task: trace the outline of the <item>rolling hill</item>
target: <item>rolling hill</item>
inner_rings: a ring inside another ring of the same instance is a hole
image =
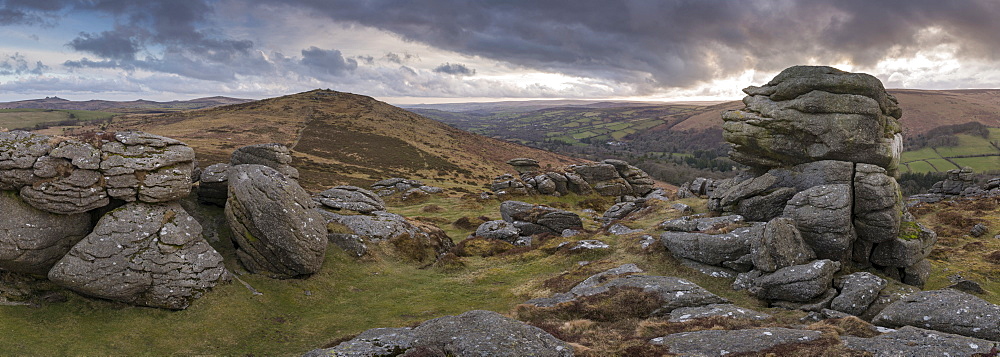
[[[180,139],[195,148],[202,166],[217,162],[226,162],[234,149],[245,145],[276,142],[290,147],[304,187],[314,189],[349,183],[363,186],[388,177],[401,177],[459,182],[477,187],[498,174],[510,171],[505,161],[517,157],[530,157],[539,160],[541,164],[557,166],[580,161],[559,155],[465,132],[365,96],[326,90],[315,90],[293,95],[207,109],[155,115],[130,115],[115,117],[104,130],[135,129]]]
[[[717,159],[725,156],[728,149],[721,136],[721,111],[742,108],[743,102],[638,104],[634,102],[579,103],[555,101],[549,102],[527,102],[424,105],[411,109],[421,114],[463,129],[489,136],[515,141],[531,146],[578,156],[617,156],[628,159],[651,160],[642,167],[659,179],[677,184],[689,180],[690,172],[677,176],[677,170],[668,170],[666,176],[657,176],[654,165],[685,165],[703,172],[698,175],[710,175],[714,172],[725,171],[730,162]],[[1000,141],[995,135],[976,137],[958,132],[954,146],[933,148],[909,144],[941,135],[939,128],[975,122],[994,128],[1000,128],[1000,90],[898,90],[888,90],[898,99],[904,114],[901,120],[911,151],[904,154],[904,173],[941,172],[961,166],[970,166],[979,172],[997,169],[1000,165],[1000,149],[990,143]]]
[[[156,113],[208,108],[223,105],[245,103],[252,100],[217,96],[180,101],[160,102],[144,100],[126,101],[110,101],[102,100],[72,101],[57,97],[9,102],[0,102],[0,109],[36,109],[69,110],[104,111],[118,113]]]

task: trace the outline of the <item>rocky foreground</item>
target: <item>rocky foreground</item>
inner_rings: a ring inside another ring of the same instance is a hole
[[[140,132],[122,132],[75,138],[52,137],[23,132],[0,132],[0,205],[8,215],[0,221],[0,270],[37,277],[85,296],[139,306],[183,310],[228,280],[250,273],[294,284],[322,272],[328,249],[340,249],[357,261],[390,258],[393,264],[414,264],[427,269],[462,269],[464,258],[535,253],[600,258],[596,262],[582,259],[575,270],[534,283],[547,287],[506,314],[477,310],[431,319],[415,325],[378,327],[305,354],[309,356],[659,356],[776,355],[869,356],[996,355],[1000,339],[1000,307],[973,294],[990,294],[968,280],[948,289],[921,291],[932,273],[929,258],[939,239],[935,231],[916,220],[920,205],[974,196],[993,198],[996,182],[975,188],[960,170],[930,193],[904,201],[895,178],[901,150],[900,109],[876,78],[828,67],[790,67],[764,86],[746,88],[745,109],[724,113],[726,139],[733,144],[733,159],[749,167],[733,179],[717,181],[698,179],[675,192],[659,189],[644,171],[619,160],[543,169],[529,157],[509,161],[516,172],[494,178],[486,192],[466,194],[472,202],[497,202],[499,219],[457,220],[472,234],[456,244],[433,220],[389,213],[387,201],[414,204],[448,192],[413,179],[390,178],[369,187],[339,186],[312,194],[301,188],[288,148],[277,144],[250,145],[234,151],[229,162],[197,167],[192,149],[177,140]],[[583,217],[555,199],[565,196],[614,204]],[[653,272],[696,272],[726,283],[702,286],[687,278]],[[200,206],[224,211],[221,222],[202,215]],[[697,196],[684,202],[705,204],[707,213],[675,200]],[[232,246],[232,255],[223,256],[212,246]],[[989,230],[982,224],[971,233]]]

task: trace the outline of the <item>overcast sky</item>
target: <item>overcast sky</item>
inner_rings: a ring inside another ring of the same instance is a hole
[[[219,95],[248,98],[264,98],[323,88],[369,95],[394,103],[413,103],[554,98],[587,99],[711,100],[740,98],[743,86],[764,83],[783,68],[798,64],[820,64],[877,75],[890,88],[947,89],[1000,87],[1000,0],[762,0],[758,1],[690,0],[615,1],[611,0],[522,1],[258,0],[0,0],[0,101],[55,96],[71,99],[170,100]]]

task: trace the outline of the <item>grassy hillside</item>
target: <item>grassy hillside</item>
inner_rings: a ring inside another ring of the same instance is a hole
[[[579,161],[563,156],[465,132],[365,96],[324,90],[317,90],[293,95],[208,109],[158,115],[132,115],[115,118],[106,130],[136,129],[179,139],[194,147],[203,166],[217,162],[227,162],[231,152],[241,146],[259,143],[280,143],[292,148],[295,166],[300,170],[302,185],[312,190],[347,183],[366,185],[378,180],[395,176],[479,186],[498,174],[510,171],[505,161],[517,157],[532,157],[547,165],[558,166]]]
[[[1000,142],[1000,128],[990,128],[988,138],[967,134],[960,134],[954,136],[959,140],[956,146],[925,147],[918,150],[904,152],[901,159],[902,172],[920,173],[927,172],[942,172],[952,169],[964,167],[971,167],[977,172],[991,171],[1000,169],[1000,148],[994,145]]]
[[[117,114],[109,112],[78,110],[31,109],[0,109],[0,128],[6,128],[10,130],[21,129],[32,129],[40,126],[57,125],[64,125],[78,122],[108,119]]]

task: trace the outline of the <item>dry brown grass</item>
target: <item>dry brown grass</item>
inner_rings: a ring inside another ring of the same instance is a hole
[[[465,132],[364,96],[323,90],[316,90],[293,95],[207,109],[157,115],[129,115],[116,118],[108,125],[107,131],[128,129],[141,130],[182,140],[196,149],[199,161],[206,165],[218,162],[227,162],[231,152],[241,146],[260,143],[281,143],[293,149],[294,164],[300,171],[300,183],[308,189],[317,190],[340,184],[367,185],[378,180],[390,177],[423,178],[439,177],[458,182],[473,182],[472,187],[500,173],[511,171],[505,162],[514,157],[532,157],[547,165],[560,166],[581,161],[559,155]],[[85,126],[81,132],[94,130]]]

